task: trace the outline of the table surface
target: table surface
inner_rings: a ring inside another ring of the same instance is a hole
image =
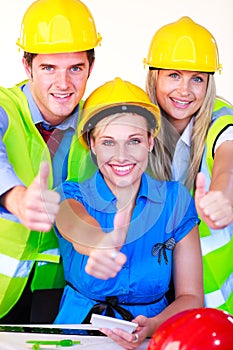
[[[57,347],[55,346],[49,348],[51,349],[58,349],[62,350],[81,349],[104,350],[117,350],[122,349],[120,346],[113,342],[110,338],[103,336],[64,335],[56,334],[50,334],[28,333],[6,332],[0,332],[0,350],[23,350],[27,349],[32,348],[26,341],[31,340],[58,340],[67,339],[78,340],[81,342],[80,344],[67,347]],[[148,346],[149,340],[147,339],[136,349],[141,350],[146,350]],[[46,346],[40,345],[40,350],[46,349]]]

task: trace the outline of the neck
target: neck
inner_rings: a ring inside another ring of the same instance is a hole
[[[188,124],[190,120],[190,119],[188,120],[176,120],[172,122],[173,127],[176,129],[177,133],[181,136]]]
[[[191,116],[181,119],[176,119],[167,114],[163,111],[163,117],[167,119],[166,120],[170,121],[169,122],[174,128],[180,137],[180,134],[181,136],[183,132],[189,123],[192,117],[189,117]]]
[[[117,200],[117,209],[120,210],[131,210],[135,205],[137,192],[133,191],[132,187],[128,190],[120,188],[117,188],[115,193]]]

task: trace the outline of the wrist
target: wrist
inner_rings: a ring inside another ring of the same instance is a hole
[[[19,185],[7,191],[1,198],[1,203],[4,207],[6,209],[11,213],[20,218],[22,209],[22,201],[26,191],[27,190],[25,186],[23,186]]]

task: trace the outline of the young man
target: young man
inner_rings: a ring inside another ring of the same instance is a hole
[[[88,78],[92,70],[94,62],[94,49],[102,39],[97,32],[93,18],[88,8],[78,0],[40,0],[33,3],[27,10],[23,18],[20,37],[16,43],[24,52],[22,62],[29,80],[9,89],[0,88],[0,201],[1,205],[0,210],[0,323],[48,323],[53,322],[62,288],[64,284],[62,264],[60,260],[57,239],[52,229],[53,220],[56,213],[43,205],[43,197],[49,196],[50,200],[58,203],[59,197],[47,188],[52,189],[68,177],[81,180],[89,176],[87,172],[82,171],[82,166],[88,159],[85,151],[76,139],[76,129],[79,113],[82,107],[82,100]],[[48,161],[52,170],[51,179],[47,167],[42,166],[37,178],[33,181],[39,170],[40,162],[45,159]],[[32,214],[36,207],[40,215],[37,221]],[[40,198],[37,193],[39,186],[42,188]],[[77,165],[81,172],[77,174]]]

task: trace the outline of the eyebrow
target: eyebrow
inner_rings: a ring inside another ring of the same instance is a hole
[[[115,139],[115,137],[110,135],[106,135],[108,134],[99,136],[100,139],[103,138]],[[129,138],[142,136],[142,133],[134,133],[136,134],[132,134],[127,137]]]
[[[77,66],[80,67],[84,67],[85,65],[85,63],[83,62],[79,62],[75,63],[71,65],[68,66],[68,68],[77,67]],[[50,66],[51,67],[56,67],[57,65],[52,63],[48,63],[44,62],[45,63],[42,63],[38,66],[43,68],[44,67]]]
[[[207,72],[192,71],[181,70],[175,69],[167,69],[167,71],[171,71],[175,72],[182,73],[183,71],[193,73],[193,75],[204,74]]]

